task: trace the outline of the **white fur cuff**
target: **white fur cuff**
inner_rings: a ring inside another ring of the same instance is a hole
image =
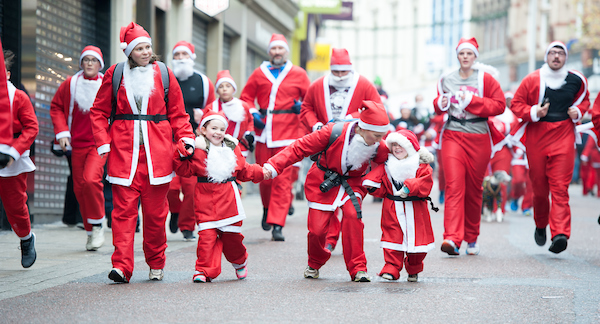
[[[537,116],[537,113],[538,105],[533,105],[532,107],[531,105],[530,115],[532,122],[537,122],[541,119]]]
[[[271,171],[272,175],[272,179],[273,178],[277,177],[278,173],[277,172],[273,166],[267,163],[266,163],[262,166],[265,168],[270,171]]]
[[[578,109],[577,110],[578,115],[576,119],[572,119],[572,122],[575,123],[579,122],[581,120],[582,116],[581,110],[576,106],[572,106],[572,108]]]
[[[321,127],[324,125],[322,124],[324,123],[318,122],[314,125],[313,124],[312,130],[313,132],[319,129],[319,127]]]

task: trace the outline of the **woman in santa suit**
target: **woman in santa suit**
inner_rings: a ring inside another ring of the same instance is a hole
[[[170,157],[173,152],[173,139],[175,139],[178,152],[184,157],[193,155],[194,135],[186,113],[180,88],[174,74],[168,69],[169,88],[167,104],[165,104],[161,70],[152,49],[152,42],[147,31],[133,22],[122,28],[120,33],[121,47],[128,59],[123,68],[121,83],[117,92],[114,119],[109,129],[108,119],[112,111],[114,66],[108,69],[92,109],[92,125],[98,153],[102,155],[109,152],[107,180],[112,183],[114,209],[112,216],[113,243],[115,248],[112,258],[113,268],[109,274],[111,281],[127,283],[131,279],[134,265],[134,239],[138,209],[138,201],[141,201],[143,220],[143,248],[150,271],[149,280],[162,280],[164,273],[166,241],[165,223],[168,212],[167,195],[169,183],[175,175]]]
[[[461,67],[442,76],[438,84],[438,97],[433,101],[437,115],[448,111],[449,117],[443,128],[440,140],[441,157],[444,162],[445,185],[444,240],[440,250],[451,255],[458,255],[460,246],[464,240],[468,243],[467,254],[474,255],[479,254],[478,238],[481,218],[482,192],[482,181],[493,151],[492,145],[501,141],[504,137],[489,123],[488,118],[502,113],[505,108],[504,95],[498,82],[478,64],[474,64],[478,54],[478,45],[475,38],[462,38],[455,50]]]

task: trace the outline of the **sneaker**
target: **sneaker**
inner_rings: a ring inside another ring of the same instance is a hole
[[[162,280],[164,276],[164,272],[163,269],[150,269],[149,274],[149,280],[161,281]]]
[[[550,251],[557,254],[567,249],[567,236],[563,234],[559,234],[552,238],[552,242],[550,248],[549,246],[549,251]]]
[[[510,209],[513,211],[517,211],[519,207],[518,202],[517,198],[516,200],[515,198],[510,204]]]
[[[171,216],[169,224],[169,228],[172,233],[176,233],[178,229],[178,218],[179,214],[177,213],[171,213]]]
[[[330,243],[328,243],[325,248],[327,250],[331,252],[333,252],[335,248],[335,246],[334,246]]]
[[[35,234],[31,232],[31,237],[26,240],[21,240],[20,246],[22,257],[21,263],[24,268],[28,268],[32,266],[36,260],[37,254],[35,248]]]
[[[271,225],[268,223],[267,222],[268,209],[267,208],[263,208],[263,215],[261,224],[263,229],[263,230],[267,231],[271,230]]]
[[[236,269],[236,274],[237,278],[241,280],[246,278],[248,273],[247,268],[248,267],[242,267],[244,268]]]
[[[96,225],[92,227],[92,234],[88,236],[88,241],[86,245],[86,249],[89,251],[97,251],[104,243],[105,239],[104,234],[104,230],[103,226],[99,225]]]
[[[306,278],[313,279],[317,279],[319,276],[319,271],[318,269],[314,269],[309,266],[307,266],[304,272],[304,277]]]
[[[466,254],[469,255],[477,255],[480,253],[480,249],[479,245],[475,242],[471,243],[468,243],[468,246],[466,250]]]
[[[203,273],[201,272],[196,271],[194,274],[193,278],[193,282],[196,283],[205,283],[209,281]]]
[[[291,216],[294,214],[295,210],[294,206],[292,205],[291,204],[288,210],[288,215]]]
[[[532,216],[532,212],[531,208],[524,210],[523,213],[524,216]]]
[[[113,268],[109,274],[108,273],[108,278],[112,280],[117,283],[129,283],[128,279],[125,276],[122,270],[121,270],[117,268]]]
[[[371,279],[365,271],[358,271],[354,278],[353,282],[371,282]]]
[[[183,230],[180,232],[182,232],[184,239],[184,240],[188,241],[192,241],[192,240],[196,239],[196,238],[193,233],[193,231],[187,230]]]
[[[282,234],[282,226],[278,225],[273,225],[272,238],[273,241],[284,241],[285,239],[283,235]]]
[[[84,224],[82,222],[78,222],[75,226],[80,229],[85,230]]]
[[[449,240],[444,240],[441,246],[441,250],[449,255],[459,255],[459,250],[455,243],[453,241]]]
[[[418,274],[409,274],[407,280],[409,282],[418,282]]]
[[[544,228],[536,228],[534,233],[534,237],[535,241],[538,246],[544,246],[546,242],[546,229]]]
[[[392,274],[388,273],[384,273],[380,276],[384,279],[392,281],[392,280],[396,280]]]
[[[497,223],[498,222],[502,222],[503,220],[504,214],[500,208],[498,209],[497,209],[495,214],[496,218]]]

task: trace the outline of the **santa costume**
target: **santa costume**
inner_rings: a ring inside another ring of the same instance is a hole
[[[9,104],[9,111],[13,110],[10,123],[14,132],[10,143],[7,144],[8,148],[7,153],[14,160],[11,165],[0,169],[0,196],[6,215],[7,219],[16,235],[21,239],[22,267],[27,268],[32,266],[36,259],[35,242],[35,236],[31,229],[30,217],[27,202],[27,174],[37,169],[29,156],[31,147],[38,133],[38,121],[29,97],[24,91],[18,90],[1,72],[0,77],[6,82],[8,94],[0,97],[5,97]],[[0,66],[0,69],[4,72],[4,66]],[[4,58],[0,60],[4,65]]]
[[[304,134],[304,129],[300,126],[299,110],[292,109],[304,98],[310,82],[305,70],[295,65],[288,59],[282,66],[276,66],[265,60],[250,76],[241,94],[240,99],[250,105],[256,125],[260,123],[260,127],[255,127],[256,139],[256,148],[255,155],[257,164],[263,165],[270,158],[282,150]],[[259,186],[264,212],[263,229],[268,230],[274,225],[273,231],[278,231],[279,235],[274,235],[273,239],[282,241],[281,229],[285,224],[286,219],[292,199],[292,195],[283,193],[291,192],[293,181],[293,171],[290,167],[280,173],[276,179],[262,181]],[[268,47],[270,51],[273,46],[283,46],[289,54],[288,44],[284,36],[279,34],[273,34]],[[254,106],[256,101],[259,106]]]
[[[549,224],[553,243],[550,248],[550,252],[559,253],[566,249],[571,228],[570,224],[571,216],[568,188],[572,178],[575,155],[574,145],[576,137],[575,126],[587,111],[589,107],[587,80],[582,74],[563,65],[559,70],[552,70],[547,62],[538,70],[531,73],[524,78],[514,96],[511,109],[522,122],[513,133],[513,144],[526,151],[529,165],[529,173],[533,189],[533,206],[536,229],[535,236],[537,244],[543,246],[546,240],[546,228]],[[546,60],[551,49],[564,51],[565,63],[568,58],[567,48],[563,43],[555,41],[548,46],[546,53]],[[538,107],[547,98],[550,104],[547,115],[541,118],[537,114]],[[567,112],[572,106],[577,112],[577,118],[571,119]]]
[[[471,66],[472,74],[464,80],[459,70],[454,70],[442,76],[438,84],[438,96],[433,102],[437,114],[448,112],[449,117],[440,135],[439,146],[444,167],[445,186],[444,235],[444,242],[441,247],[443,251],[451,255],[458,255],[461,242],[466,241],[469,245],[468,254],[477,254],[479,249],[477,242],[480,227],[482,198],[482,181],[495,146],[502,142],[504,137],[491,124],[488,118],[502,113],[505,108],[504,96],[499,84],[487,70],[496,70],[476,63]],[[475,38],[462,38],[456,49],[457,56],[462,49],[472,50],[478,57],[478,45]],[[443,97],[447,98],[447,105],[442,106]]]
[[[343,123],[343,128],[338,138],[329,145],[329,141],[335,124],[329,123],[319,130],[304,136],[270,159],[264,166],[276,176],[289,166],[311,155],[322,152],[318,163],[314,163],[308,172],[305,184],[305,195],[308,202],[308,266],[304,277],[317,278],[319,270],[331,256],[331,251],[326,248],[326,239],[331,220],[339,208],[343,214],[341,223],[343,252],[346,266],[352,280],[366,281],[366,259],[363,248],[363,231],[364,225],[358,213],[362,200],[366,194],[366,190],[362,185],[362,177],[372,161],[376,163],[382,163],[386,160],[388,151],[384,144],[377,143],[367,145],[363,136],[358,133],[365,130],[385,134],[389,129],[389,120],[383,105],[370,101],[364,101],[362,106],[366,109],[360,114],[360,119]],[[343,175],[346,183],[336,183],[325,193],[319,187],[324,181],[326,171]],[[361,273],[362,277],[357,278],[357,273]]]
[[[166,197],[170,182],[175,174],[170,157],[173,152],[173,139],[177,142],[178,152],[183,155],[188,154],[184,146],[194,147],[194,137],[188,116],[185,112],[182,94],[176,79],[172,72],[168,69],[169,84],[168,105],[165,104],[161,73],[157,63],[153,61],[145,66],[130,67],[128,61],[124,65],[121,84],[117,93],[115,117],[109,128],[108,119],[111,115],[113,95],[112,79],[115,65],[108,69],[92,108],[92,126],[98,154],[110,153],[108,160],[107,180],[112,184],[114,209],[112,215],[113,242],[115,249],[112,257],[113,269],[108,277],[117,282],[128,282],[131,277],[134,266],[134,239],[139,200],[142,208],[144,241],[143,245],[146,261],[150,268],[150,279],[161,280],[165,261],[166,238],[165,225],[168,209]],[[128,26],[121,28],[120,41],[127,58],[138,44],[152,44],[148,33],[140,26],[131,22]]]
[[[379,275],[387,279],[398,279],[404,264],[409,275],[409,281],[416,281],[416,275],[423,270],[423,261],[427,253],[434,248],[434,237],[427,203],[427,199],[433,186],[432,167],[428,164],[434,161],[433,155],[426,149],[420,147],[416,135],[411,131],[405,129],[389,134],[386,139],[386,143],[389,150],[388,159],[385,164],[380,165],[365,176],[363,183],[372,195],[383,198],[381,225],[382,232],[381,245],[386,263]],[[393,143],[398,144],[406,150],[408,156],[400,160],[391,153]]]
[[[589,136],[583,151],[580,157],[582,164],[582,170],[584,165],[588,167],[591,171],[588,176],[592,179],[589,181],[588,188],[589,192],[593,193],[594,184],[597,188],[596,196],[600,198],[600,149],[594,137]],[[583,195],[587,194],[585,191]]]
[[[202,116],[202,110],[214,100],[214,86],[210,79],[205,75],[194,70],[194,61],[196,57],[194,45],[186,41],[181,40],[175,44],[172,51],[173,56],[177,53],[182,51],[188,54],[190,58],[173,59],[171,63],[173,67],[173,72],[181,89],[183,97],[185,109],[188,115],[194,132],[198,126],[197,116]],[[194,189],[196,181],[195,178],[182,178],[176,177],[170,184],[168,196],[169,208],[171,213],[170,226],[170,230],[174,233],[180,229],[186,240],[190,240],[194,238],[193,234],[196,222],[194,216]],[[183,193],[183,200],[181,200],[180,193]]]
[[[4,56],[1,43],[0,46],[0,93],[3,95],[0,95],[0,125],[3,125],[0,128],[0,169],[4,168],[9,162],[11,154],[9,153],[13,141],[12,120],[12,115],[10,103],[7,95],[7,78],[4,59]]]
[[[103,185],[102,180],[106,158],[102,157],[97,153],[91,124],[90,111],[102,82],[103,74],[99,72],[96,76],[90,78],[84,74],[83,58],[90,55],[100,63],[100,69],[105,68],[102,53],[98,47],[89,45],[82,50],[79,61],[81,70],[61,83],[51,102],[50,113],[54,129],[55,137],[54,150],[62,150],[57,141],[63,138],[68,138],[71,146],[66,148],[71,151],[73,190],[78,201],[84,227],[89,237],[85,248],[89,251],[94,251],[104,244],[104,232],[102,224],[105,217]]]
[[[197,181],[195,192],[196,201],[195,212],[199,230],[199,235],[194,279],[195,283],[210,281],[218,276],[221,271],[221,252],[236,270],[238,278],[243,279],[246,275],[246,263],[248,254],[242,241],[244,237],[241,233],[242,222],[246,216],[236,181],[249,181],[258,182],[263,180],[263,168],[256,164],[248,164],[237,145],[237,140],[227,134],[220,145],[215,145],[202,135],[196,139],[196,152],[190,160],[181,161],[177,153],[174,159],[176,172],[183,177],[194,177]],[[214,119],[220,121],[225,125],[229,124],[223,113],[216,113],[209,111],[204,116],[199,127],[202,127]]]

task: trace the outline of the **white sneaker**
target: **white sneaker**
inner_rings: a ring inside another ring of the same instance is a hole
[[[354,279],[355,282],[371,282],[371,279],[369,275],[364,271],[358,271]]]
[[[319,271],[318,269],[314,269],[309,266],[307,266],[304,272],[304,276],[305,278],[316,279],[319,277]]]
[[[158,281],[162,280],[164,276],[164,272],[163,269],[150,269],[149,276],[149,280],[153,280]]]
[[[88,237],[88,241],[86,245],[86,249],[89,251],[95,251],[99,249],[104,243],[105,240],[104,235],[104,227],[102,226],[93,226],[92,230],[92,234]]]
[[[499,208],[498,208],[495,214],[497,222],[502,222],[503,220],[504,215],[501,209]]]
[[[387,280],[391,280],[389,281],[397,280],[389,273],[385,273],[381,275],[382,278]]]
[[[466,250],[467,255],[477,255],[480,253],[480,249],[479,245],[475,242],[473,243],[468,243],[468,246]]]

